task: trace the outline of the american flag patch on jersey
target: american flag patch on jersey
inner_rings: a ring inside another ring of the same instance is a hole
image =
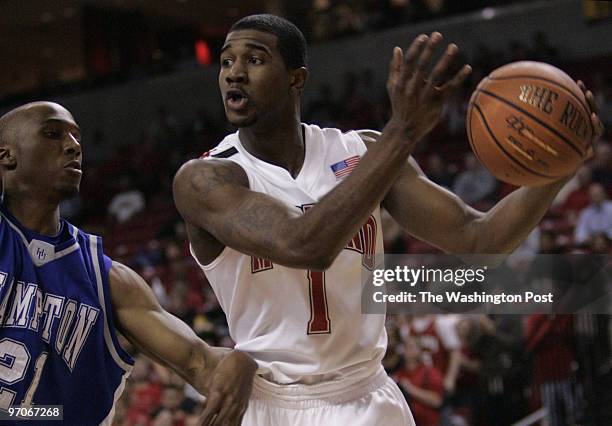
[[[343,178],[351,173],[353,169],[357,166],[360,160],[360,156],[356,155],[332,165],[330,167],[337,179]]]

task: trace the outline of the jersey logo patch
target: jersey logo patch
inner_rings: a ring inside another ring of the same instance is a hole
[[[55,259],[55,250],[54,246],[46,242],[34,239],[29,243],[28,247],[28,251],[32,260],[35,265],[39,267]]]
[[[359,164],[360,158],[358,155],[355,155],[339,162],[332,164],[330,167],[336,178],[337,179],[341,179],[349,175],[355,167]]]

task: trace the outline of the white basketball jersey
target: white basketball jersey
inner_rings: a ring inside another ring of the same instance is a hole
[[[362,268],[372,269],[375,255],[384,253],[379,208],[376,208],[359,232],[345,247],[330,268],[322,272],[290,268],[241,253],[228,247],[209,265],[201,265],[226,315],[231,337],[236,343],[236,348],[246,352],[256,360],[264,377],[276,383],[315,383],[323,380],[356,379],[372,374],[379,367],[386,348],[386,335],[384,327],[385,315],[366,315],[361,313],[361,298]],[[347,176],[367,149],[357,132],[342,133],[336,129],[322,129],[313,125],[303,125],[305,136],[305,159],[299,175],[294,179],[287,170],[260,160],[250,154],[241,144],[237,132],[228,136],[204,158],[225,158],[240,165],[248,177],[251,190],[264,193],[284,202],[301,213],[315,204]],[[327,238],[324,234],[312,238]]]

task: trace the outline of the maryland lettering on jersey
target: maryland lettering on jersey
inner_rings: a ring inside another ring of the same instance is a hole
[[[0,271],[0,323],[0,327],[26,329],[39,335],[42,340],[54,347],[58,355],[62,357],[68,368],[72,371],[90,332],[99,317],[99,309],[77,301],[49,293],[45,293],[34,283],[26,283],[22,281],[9,280],[8,274]],[[54,342],[51,342],[51,335],[55,336]],[[9,300],[11,294],[15,294],[13,298]]]
[[[369,270],[373,270],[375,263],[376,248],[377,228],[377,224],[374,216],[370,215],[365,224],[361,227],[359,231],[344,248],[349,250],[353,250],[361,254],[362,254],[362,265]]]
[[[375,264],[377,229],[377,223],[375,217],[370,215],[366,222],[343,249],[355,251],[362,255],[362,265],[369,270],[373,270]],[[271,261],[252,256],[251,259],[251,272],[255,273],[273,269],[273,264]],[[309,204],[298,207],[304,212],[311,208],[315,204]]]
[[[251,259],[251,269],[252,273],[262,272],[263,271],[273,269],[273,264],[270,260],[259,258],[252,256]]]

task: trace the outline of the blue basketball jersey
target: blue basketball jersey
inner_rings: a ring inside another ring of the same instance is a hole
[[[40,235],[26,229],[0,204],[0,409],[7,410],[10,406],[63,405],[63,422],[48,422],[49,425],[88,425],[111,424],[115,403],[121,394],[134,360],[119,346],[113,323],[108,276],[112,261],[103,254],[101,239],[83,232],[65,221],[61,220],[61,232],[55,237]],[[29,422],[16,421],[8,424],[23,425]],[[35,424],[47,424],[36,419]]]

